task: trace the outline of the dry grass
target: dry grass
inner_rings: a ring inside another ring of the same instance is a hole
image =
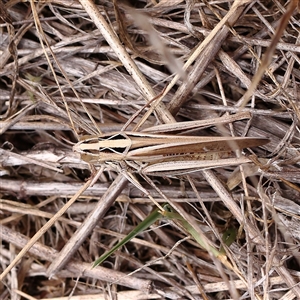
[[[300,299],[300,262],[299,258],[300,224],[299,117],[299,16],[296,9],[298,1],[291,1],[289,5],[280,0],[258,1],[162,1],[134,2],[135,11],[122,3],[115,5],[107,1],[97,1],[98,11],[92,11],[88,1],[50,0],[24,3],[10,0],[0,2],[1,29],[0,38],[0,89],[1,117],[0,126],[1,222],[0,299],[39,299],[61,297],[71,299]],[[197,171],[188,176],[154,177],[147,183],[142,176],[136,175],[144,190],[127,182],[123,172],[110,164],[90,166],[71,150],[81,135],[120,131],[130,120],[128,130],[142,130],[158,124],[208,119],[211,124],[183,134],[212,136],[231,135],[269,138],[270,142],[263,146],[245,150],[253,162],[239,167],[233,166]],[[222,233],[232,226],[238,230],[237,238],[226,250],[228,261],[234,266],[233,270],[214,259],[180,228],[165,219],[134,239],[100,266],[92,270],[91,263],[113,245],[149,214],[154,206],[147,193],[158,203],[169,201],[218,248]],[[261,81],[258,75],[260,59],[271,44],[264,62],[271,62]],[[231,115],[235,119],[242,112],[245,117],[230,123],[220,124],[217,117]],[[279,24],[286,28],[273,39]],[[248,106],[248,94],[243,97],[250,86],[251,96]],[[257,89],[250,83],[254,77],[258,83]]]

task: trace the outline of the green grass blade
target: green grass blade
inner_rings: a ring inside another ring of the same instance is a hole
[[[207,251],[215,256],[215,257],[220,258],[223,254],[219,253],[221,252],[215,248],[211,245],[210,245],[208,240],[204,240],[196,231],[186,220],[182,218],[182,216],[175,212],[171,211],[171,212],[168,211],[164,213],[164,217],[165,216],[170,219],[177,219],[185,230],[194,238],[201,247]]]
[[[99,265],[117,250],[128,242],[138,234],[143,231],[149,227],[159,219],[163,216],[162,215],[159,209],[157,208],[144,220],[136,227],[122,240],[110,250],[104,254],[94,262],[93,267],[95,267]],[[163,208],[166,209],[166,205],[164,205]]]
[[[229,227],[223,234],[222,239],[225,245],[229,246],[236,240],[237,234],[237,229],[233,227]],[[225,255],[225,250],[223,246],[221,246],[220,249],[220,253]]]

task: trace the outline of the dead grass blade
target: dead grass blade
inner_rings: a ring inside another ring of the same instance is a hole
[[[83,186],[64,206],[38,231],[22,249],[9,265],[0,275],[0,280],[3,280],[7,275],[10,271],[19,261],[30,249],[43,235],[67,210],[78,198],[86,189],[90,186],[91,180],[88,180]]]

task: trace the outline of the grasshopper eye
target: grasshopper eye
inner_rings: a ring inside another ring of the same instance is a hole
[[[116,135],[101,137],[95,137],[83,140],[75,145],[72,150],[81,154],[86,154],[94,157],[99,156],[104,157],[102,156],[108,157],[109,154],[116,154],[120,157],[123,157],[128,151],[131,145],[131,141],[123,134],[114,134]]]
[[[84,140],[74,145],[73,150],[75,152],[83,154],[89,154],[94,156],[99,154],[99,150],[98,139],[90,139],[88,140]]]
[[[88,149],[84,149],[83,152],[86,154],[95,155],[99,155],[99,150]]]

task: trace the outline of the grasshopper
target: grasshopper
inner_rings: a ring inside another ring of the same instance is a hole
[[[171,174],[176,175],[188,173],[201,169],[206,169],[240,164],[250,162],[248,158],[242,155],[238,158],[234,153],[235,150],[264,145],[270,141],[266,138],[238,137],[184,136],[120,131],[120,132],[105,134],[101,136],[87,136],[82,140],[73,146],[73,150],[81,155],[83,160],[94,164],[108,162],[125,162],[129,165],[134,167],[138,172],[149,175],[166,175]]]

